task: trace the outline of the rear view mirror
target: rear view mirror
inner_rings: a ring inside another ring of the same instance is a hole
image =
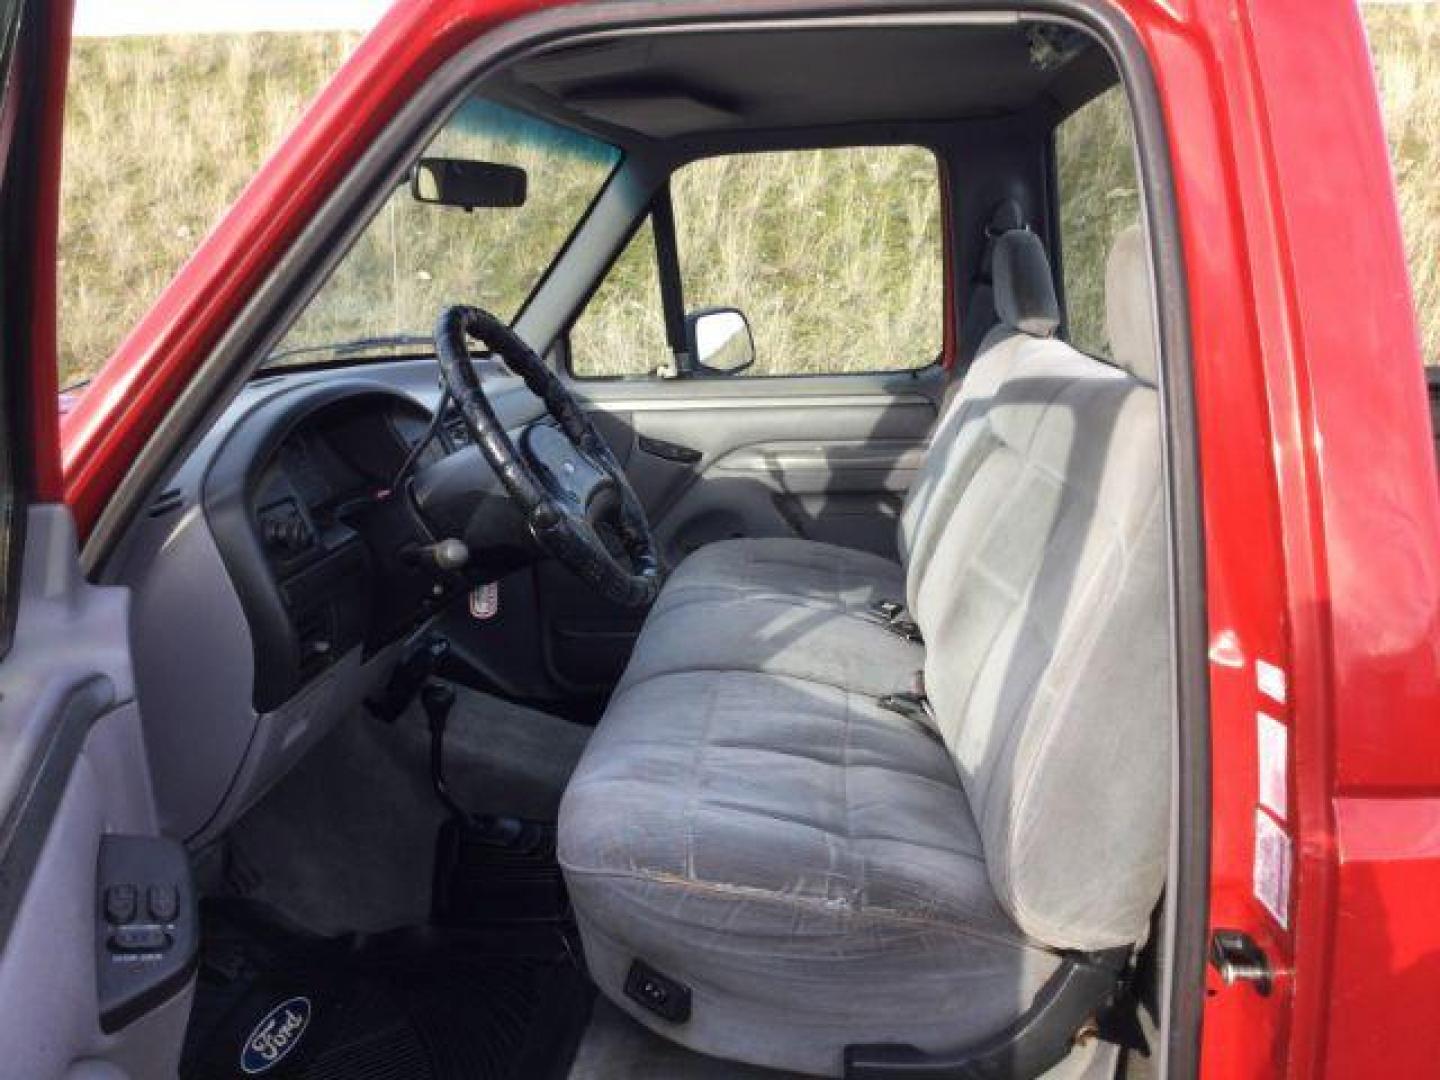
[[[689,312],[685,318],[687,347],[696,369],[700,374],[723,375],[735,374],[752,366],[756,358],[753,337],[746,317],[738,309],[727,307],[712,307]]]
[[[527,175],[523,169],[507,165],[447,158],[422,158],[416,163],[411,176],[411,192],[414,199],[422,203],[459,207],[468,211],[478,208],[506,208],[524,206],[527,193]]]

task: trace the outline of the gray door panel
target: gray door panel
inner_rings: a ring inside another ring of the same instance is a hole
[[[939,381],[917,376],[850,377],[619,383],[584,389],[597,424],[616,450],[649,515],[664,555],[673,564],[704,543],[735,536],[801,536],[894,555],[893,522],[935,418]],[[692,397],[678,398],[674,386],[691,389]],[[779,392],[762,397],[755,391],[769,388]]]
[[[0,665],[0,821],[0,1002],[0,1054],[7,1075],[34,1077],[94,1075],[153,1077],[175,1075],[194,979],[184,974],[144,1011],[110,1033],[102,1031],[98,965],[103,962],[97,925],[98,863],[101,846],[109,833],[156,837],[156,817],[128,650],[128,594],[124,589],[94,587],[81,578],[72,522],[65,507],[40,506],[28,512],[16,626],[11,649]]]
[[[794,439],[746,444],[719,457],[661,513],[655,528],[672,564],[706,543],[732,536],[794,536],[859,548],[894,557],[896,516],[923,455],[924,436],[832,443]]]

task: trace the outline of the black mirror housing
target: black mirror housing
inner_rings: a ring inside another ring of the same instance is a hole
[[[685,320],[686,347],[694,372],[703,375],[733,375],[752,367],[756,358],[755,345],[749,323],[743,312],[736,308],[720,306],[697,309],[687,313]]]
[[[429,204],[459,207],[468,211],[480,208],[511,208],[523,206],[527,197],[527,175],[524,169],[515,166],[448,158],[421,158],[412,169],[410,186],[412,196],[416,201]]]

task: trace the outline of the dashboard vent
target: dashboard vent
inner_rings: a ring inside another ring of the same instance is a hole
[[[160,494],[152,503],[148,509],[147,513],[150,518],[157,518],[165,516],[183,507],[183,497],[180,488],[170,488]]]

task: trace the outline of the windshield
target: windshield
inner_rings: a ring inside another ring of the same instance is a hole
[[[511,321],[619,162],[620,152],[605,142],[477,97],[460,108],[421,156],[517,167],[525,171],[523,204],[468,208],[418,201],[408,182],[393,194],[265,362],[261,370],[287,364],[366,359],[430,351],[430,334],[440,309],[452,303],[473,303]]]

